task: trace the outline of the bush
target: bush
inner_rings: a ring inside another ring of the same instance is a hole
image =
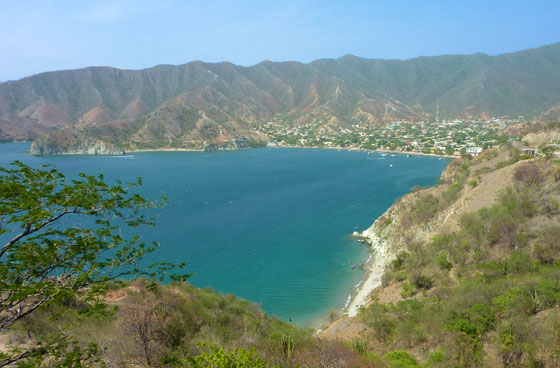
[[[356,351],[363,355],[367,354],[369,350],[369,349],[367,341],[360,339],[353,339],[352,344],[352,349]]]
[[[410,211],[410,215],[413,222],[420,224],[424,224],[434,217],[440,209],[440,203],[438,198],[431,194],[427,194],[420,197],[414,204]]]
[[[234,350],[232,353],[226,353],[222,347],[218,348],[212,345],[199,345],[198,347],[202,349],[202,353],[198,356],[186,358],[184,362],[186,367],[199,368],[217,367],[240,368],[262,368],[273,367],[262,359],[256,351],[255,349],[247,350],[239,348]],[[168,364],[173,363],[177,364],[178,362],[172,359],[167,359],[163,361]]]
[[[415,295],[416,294],[416,290],[407,282],[404,282],[402,285],[402,289],[403,289],[400,295],[401,295],[402,298],[409,298]]]
[[[537,258],[542,263],[552,265],[556,261],[560,259],[560,225],[549,225],[543,227],[538,233],[535,246],[533,252],[533,256]]]
[[[393,271],[399,271],[404,269],[406,264],[406,261],[409,256],[409,254],[405,252],[400,252],[399,254],[398,252],[396,259],[394,259],[391,263],[391,267]]]
[[[409,352],[404,351],[396,350],[398,351],[393,351],[385,355],[385,358],[390,361],[389,367],[394,368],[409,368],[418,367],[417,361]]]
[[[443,367],[444,359],[445,361],[444,353],[440,350],[436,350],[428,357],[427,366],[430,367]]]
[[[458,182],[450,185],[448,189],[443,193],[443,198],[445,205],[446,206],[450,204],[456,200],[458,198],[461,191],[463,187],[463,183],[460,181]]]
[[[534,163],[523,163],[518,166],[515,171],[513,177],[515,181],[528,184],[537,184],[542,182],[542,173],[538,166]]]
[[[426,275],[416,275],[412,277],[412,281],[415,287],[419,289],[429,290],[433,285],[433,278]]]
[[[439,267],[443,270],[450,270],[452,267],[452,263],[448,261],[447,254],[443,251],[441,251],[436,254],[436,262]]]

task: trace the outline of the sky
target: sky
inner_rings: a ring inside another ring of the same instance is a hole
[[[195,60],[211,62],[228,61],[242,65],[252,65],[264,60],[308,62],[319,58],[335,58],[348,54],[370,58],[399,59],[446,54],[468,54],[477,52],[500,54],[560,42],[560,1],[522,0],[366,0],[362,1],[344,0],[257,1],[253,0],[211,0],[195,1],[163,0],[159,1],[133,0],[66,1],[58,0],[0,0],[0,81],[14,80],[40,72],[94,66],[109,66],[128,69],[138,69],[160,64],[180,64]]]

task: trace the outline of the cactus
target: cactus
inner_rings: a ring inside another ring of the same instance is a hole
[[[369,350],[367,342],[363,340],[359,339],[354,339],[352,342],[352,348],[356,351],[363,355],[365,355],[368,351]]]
[[[288,362],[295,348],[295,343],[293,338],[289,335],[284,335],[283,334],[281,344],[282,342],[282,352],[284,356],[286,362]]]

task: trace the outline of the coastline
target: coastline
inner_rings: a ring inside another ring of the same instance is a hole
[[[392,258],[388,251],[388,244],[376,234],[374,229],[375,223],[360,234],[355,234],[354,236],[364,239],[369,245],[370,256],[371,260],[367,264],[367,276],[356,290],[356,293],[348,305],[344,310],[345,314],[349,317],[353,317],[357,316],[361,308],[368,304],[368,298],[371,293],[382,284],[382,279],[386,265],[390,262]]]
[[[255,148],[275,148],[279,149],[286,148],[309,149],[345,150],[348,151],[373,152],[377,152],[397,154],[434,157],[453,158],[461,157],[460,156],[454,155],[438,154],[408,151],[400,151],[381,149],[368,149],[357,147],[339,147],[335,146],[331,147],[325,147],[309,146],[305,147],[301,146],[292,146],[288,145],[284,146],[276,146],[272,145],[265,147],[251,147],[232,149],[235,150],[241,150]],[[205,152],[226,151],[230,150],[223,150],[207,151],[189,148],[158,148],[156,149],[137,149],[125,150],[125,154],[139,152]]]

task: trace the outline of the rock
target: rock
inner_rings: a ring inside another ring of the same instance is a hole
[[[30,148],[30,154],[37,156],[42,156],[68,154],[83,154],[106,155],[124,155],[126,151],[122,148],[107,142],[97,139],[83,136],[76,132],[70,129],[65,129],[37,139],[33,142]]]
[[[239,136],[223,143],[209,143],[205,142],[203,147],[203,151],[207,152],[211,151],[224,150],[234,150],[238,149],[254,147],[254,143],[253,139],[247,137]]]

